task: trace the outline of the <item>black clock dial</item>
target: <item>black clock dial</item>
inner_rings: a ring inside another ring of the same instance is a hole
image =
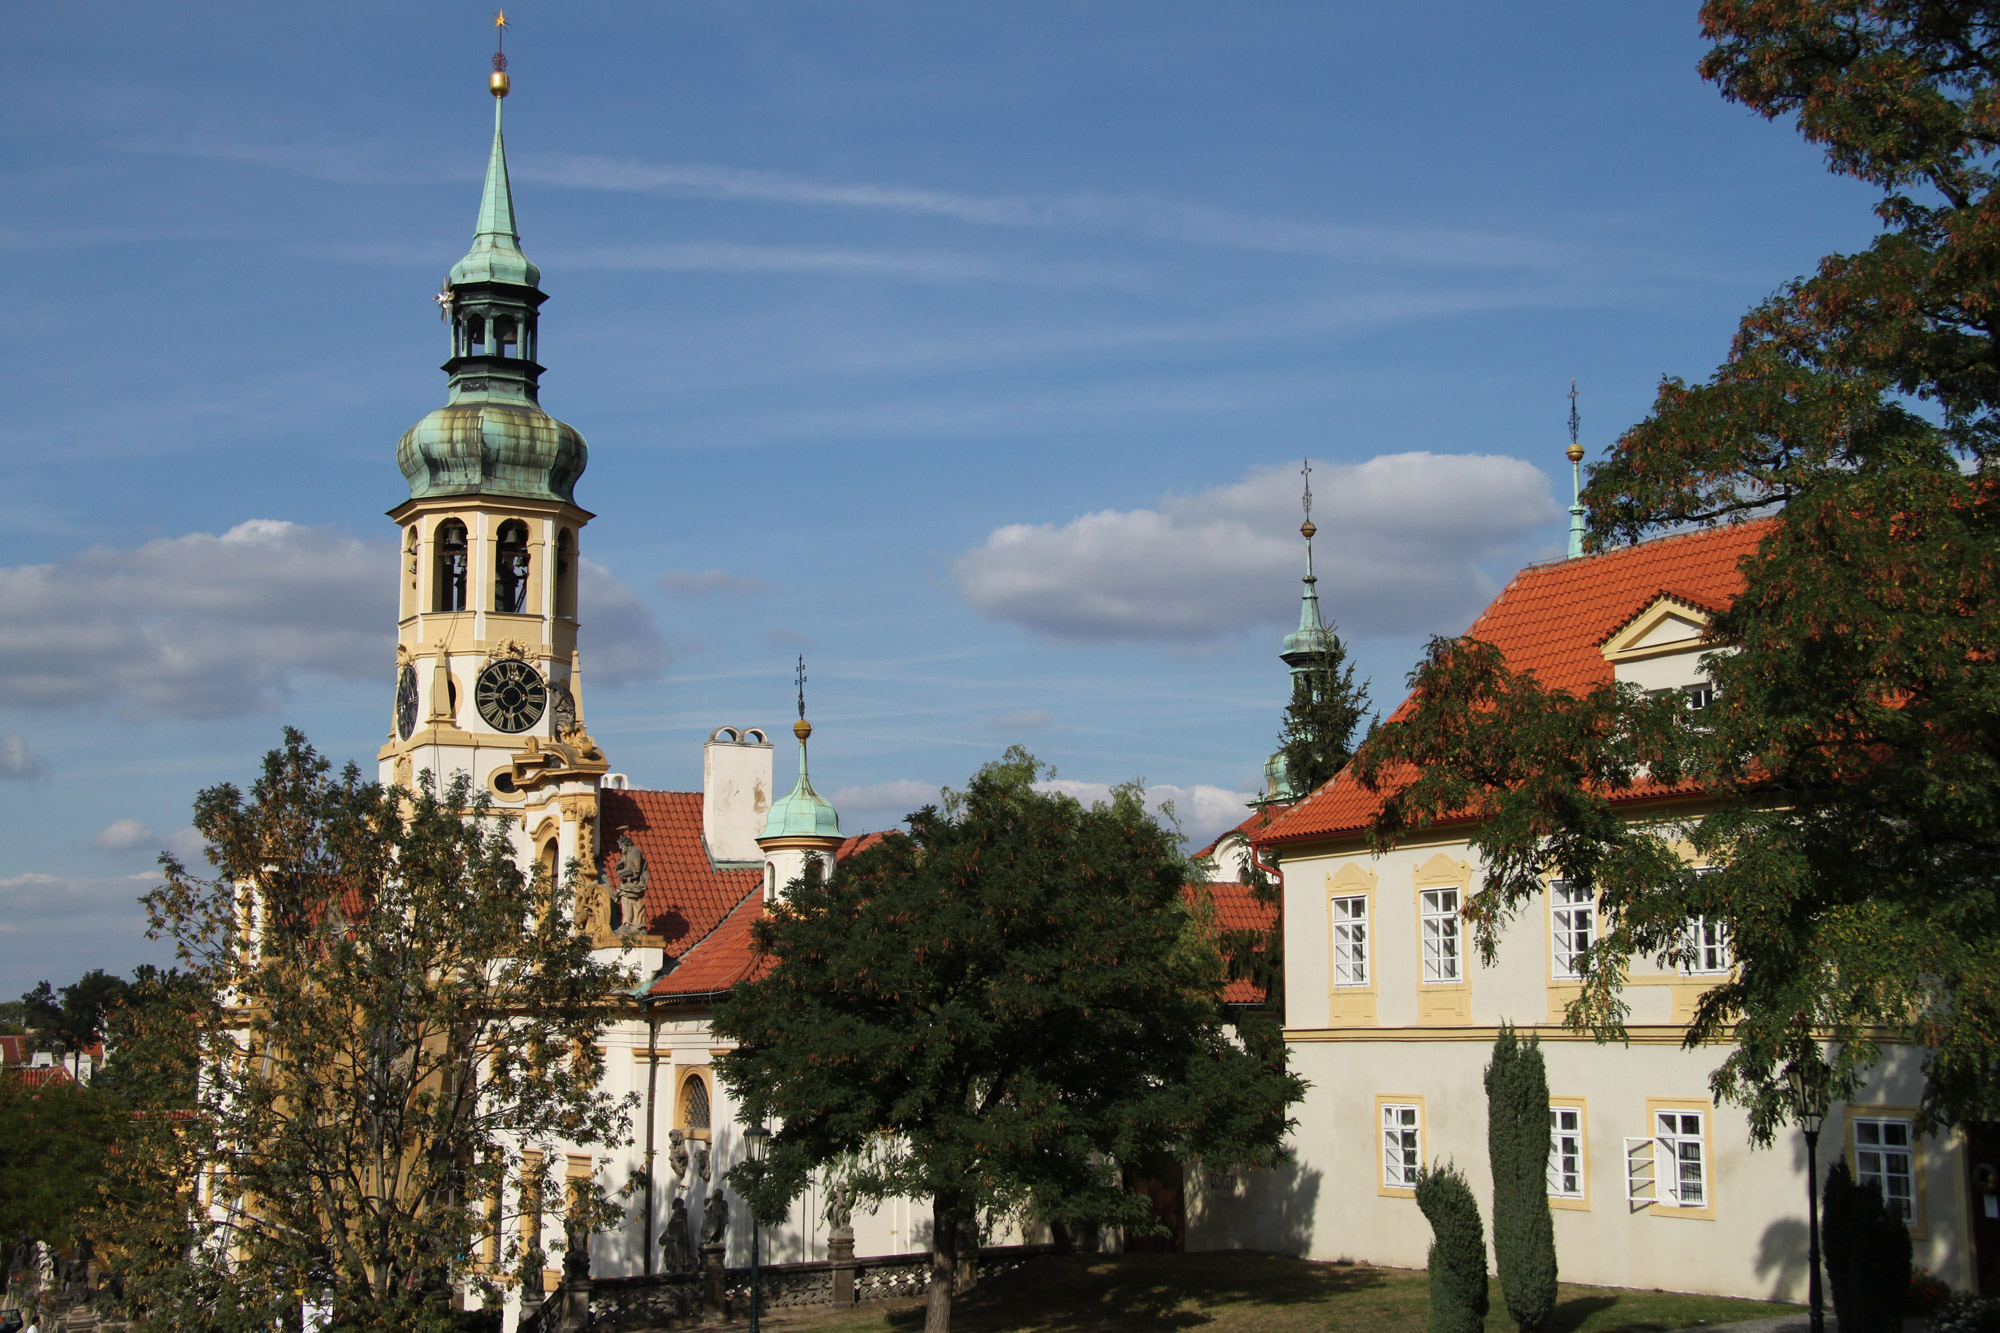
[[[576,717],[575,700],[568,686],[562,682],[550,686],[551,707],[556,735],[559,737],[575,725]]]
[[[476,705],[480,716],[490,725],[503,732],[517,733],[526,730],[540,720],[546,708],[548,692],[543,678],[532,665],[518,659],[501,659],[488,664],[477,678]]]
[[[395,720],[398,733],[401,739],[408,740],[416,728],[418,712],[418,689],[416,672],[413,665],[405,663],[399,673],[395,705]]]

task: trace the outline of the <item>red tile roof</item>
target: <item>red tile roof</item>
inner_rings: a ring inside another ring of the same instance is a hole
[[[711,859],[703,834],[701,793],[608,788],[599,794],[605,882],[616,891],[617,839],[622,832],[631,836],[646,859],[648,885],[646,907],[649,931],[661,938],[669,955],[684,952],[713,931],[731,910],[762,883],[762,868],[719,870]]]
[[[0,1035],[0,1065],[26,1064],[34,1049],[34,1038],[26,1035]]]
[[[1269,931],[1277,920],[1276,904],[1259,902],[1252,897],[1248,886],[1230,881],[1187,885],[1184,891],[1191,905],[1204,895],[1214,907],[1217,925],[1224,930],[1246,930]],[[1251,980],[1238,978],[1226,981],[1223,999],[1226,1004],[1258,1004],[1264,1001],[1264,990]]]
[[[656,1000],[709,1001],[730,990],[736,983],[761,976],[769,969],[770,959],[756,956],[751,939],[751,928],[763,914],[762,874],[757,871],[745,890],[710,929],[681,954],[676,967],[649,988],[648,995]],[[835,852],[837,864],[879,842],[887,833],[872,832],[848,837]],[[649,874],[649,910],[660,881]],[[626,794],[679,797],[680,793],[627,793]],[[649,868],[654,862],[643,840],[640,849],[647,851]],[[699,796],[695,795],[697,824],[699,820]],[[722,872],[731,875],[753,872]]]
[[[1191,860],[1201,860],[1213,854],[1222,841],[1233,834],[1240,834],[1247,838],[1252,839],[1289,808],[1289,804],[1275,804],[1255,809],[1238,825],[1225,831],[1192,855]]]
[[[11,1066],[6,1071],[7,1075],[21,1078],[28,1087],[39,1088],[52,1084],[75,1083],[75,1077],[66,1066],[57,1064],[46,1066]]]
[[[1613,667],[1601,653],[1601,645],[1663,594],[1696,606],[1720,609],[1730,604],[1745,585],[1740,563],[1753,554],[1774,520],[1766,519],[1672,536],[1587,557],[1534,566],[1520,572],[1465,633],[1499,648],[1514,671],[1533,672],[1544,685],[1581,692],[1614,679]],[[1255,841],[1262,846],[1352,834],[1368,826],[1382,799],[1345,771],[1282,816]],[[1629,799],[1695,791],[1693,786],[1625,792]],[[1411,706],[1406,699],[1393,717]]]

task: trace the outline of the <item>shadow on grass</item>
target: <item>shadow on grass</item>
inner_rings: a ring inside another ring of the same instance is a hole
[[[1546,1333],[1575,1333],[1592,1315],[1616,1306],[1620,1302],[1616,1296],[1587,1296],[1558,1302],[1543,1327]],[[1498,1309],[1505,1309],[1501,1294],[1496,1289],[1492,1298],[1492,1305]]]
[[[1380,1270],[1311,1263],[1287,1256],[1234,1252],[1194,1254],[1126,1254],[1115,1259],[1082,1255],[1053,1258],[987,1281],[954,1303],[954,1333],[1000,1333],[1028,1327],[1043,1333],[1120,1333],[1132,1329],[1196,1329],[1215,1321],[1209,1309],[1252,1301],[1262,1307],[1306,1305],[1384,1285]],[[888,1313],[884,1320],[895,1331],[922,1329],[924,1314],[922,1307]]]

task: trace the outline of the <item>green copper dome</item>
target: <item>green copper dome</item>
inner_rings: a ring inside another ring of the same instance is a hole
[[[811,731],[810,724],[802,719],[793,729],[799,740],[799,774],[794,789],[771,806],[761,838],[796,837],[840,837],[838,815],[833,807],[815,791],[808,776],[806,740]]]
[[[497,94],[494,136],[472,249],[451,270],[437,299],[451,327],[452,353],[444,367],[450,378],[448,403],[405,432],[397,448],[398,463],[409,484],[411,498],[481,494],[575,504],[574,486],[587,465],[588,449],[579,431],[547,414],[538,404],[538,310],[546,298],[538,286],[540,272],[520,250],[500,120],[501,97]]]

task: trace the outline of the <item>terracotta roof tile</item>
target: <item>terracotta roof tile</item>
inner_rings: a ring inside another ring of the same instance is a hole
[[[11,1066],[6,1071],[6,1075],[18,1077],[30,1088],[46,1087],[52,1084],[75,1083],[77,1079],[65,1065],[56,1064],[47,1066]]]
[[[1575,559],[1533,566],[1520,572],[1465,633],[1500,648],[1512,669],[1532,672],[1547,686],[1581,692],[1613,679],[1613,670],[1599,646],[1663,594],[1698,607],[1721,609],[1729,605],[1745,585],[1740,562],[1752,555],[1775,519],[1764,520],[1695,531]],[[1362,787],[1349,771],[1345,771],[1290,810],[1254,840],[1261,846],[1354,833],[1365,827],[1379,807],[1380,797]],[[1691,783],[1672,788],[1656,784],[1621,793],[1619,800],[1642,800],[1695,792]],[[1407,698],[1392,717],[1410,707]]]
[[[875,831],[846,838],[836,851],[835,858],[836,865],[880,842],[886,836],[888,831]]]
[[[709,934],[750,891],[762,887],[761,868],[721,870],[712,861],[703,834],[701,793],[608,788],[600,793],[600,817],[605,849],[604,877],[615,892],[618,834],[629,833],[647,861],[647,928],[662,939],[669,955],[685,951]]]
[[[0,1064],[9,1065],[26,1064],[32,1053],[34,1048],[34,1038],[24,1035],[0,1035]]]
[[[1204,894],[1215,909],[1217,925],[1226,930],[1269,930],[1277,922],[1276,904],[1259,902],[1252,897],[1248,886],[1230,881],[1186,885],[1184,891],[1191,904]],[[1225,982],[1223,999],[1226,1004],[1261,1004],[1265,998],[1263,988],[1248,979],[1236,978]]]
[[[685,954],[674,969],[651,986],[649,996],[661,999],[682,999],[711,998],[729,990],[737,983],[763,975],[770,967],[770,958],[756,955],[751,941],[751,928],[764,914],[764,901],[760,883],[756,890],[736,904],[713,931]]]

